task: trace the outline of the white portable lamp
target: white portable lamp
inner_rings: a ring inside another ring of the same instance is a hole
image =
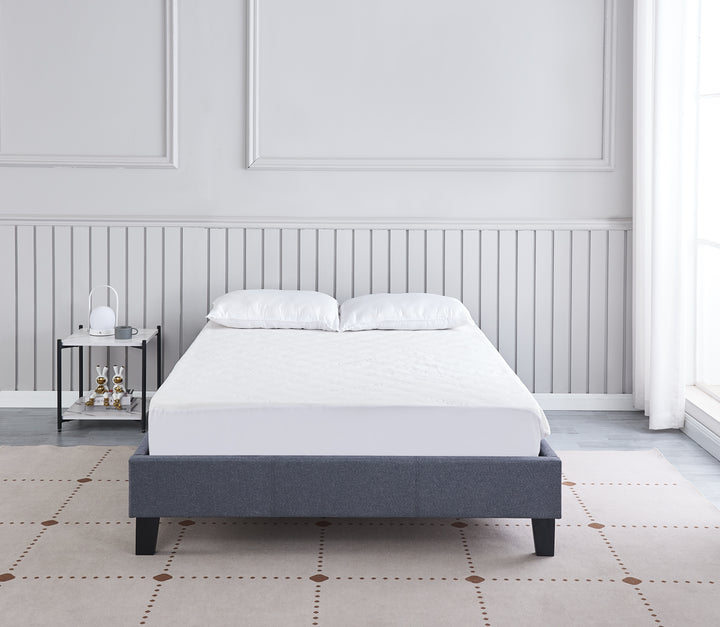
[[[117,317],[117,311],[119,308],[119,299],[117,291],[109,285],[103,285],[99,286],[95,286],[91,291],[88,298],[88,305],[89,317],[88,334],[94,336],[106,336],[113,335]],[[94,291],[99,288],[108,288],[115,294],[116,304],[115,310],[108,306],[99,306],[92,309],[92,296]]]

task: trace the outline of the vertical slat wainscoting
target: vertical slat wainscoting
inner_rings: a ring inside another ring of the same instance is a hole
[[[88,261],[82,266],[88,270],[90,277],[90,286],[104,285],[109,283],[109,241],[110,231],[108,227],[98,227],[94,226],[90,228],[89,241],[89,250]],[[88,349],[88,357],[86,370],[87,378],[86,385],[88,389],[95,387],[94,380],[96,374],[94,366],[99,365],[107,365],[109,361],[109,349],[105,348]],[[114,299],[108,289],[97,289],[93,295],[93,306],[100,304],[113,304]],[[84,314],[78,319],[87,325],[87,308]],[[76,295],[77,300],[83,301],[81,295]],[[121,292],[120,286],[117,286],[119,296]],[[34,389],[43,389],[41,386]]]
[[[461,231],[461,270],[462,274],[460,299],[465,303],[474,319],[479,321],[480,317],[481,261],[481,231]]]
[[[571,349],[572,345],[571,328],[572,296],[572,235],[571,231],[558,230],[553,233],[553,283],[552,306],[553,321],[551,334],[552,338],[552,363],[551,367],[552,377],[551,393],[570,393],[571,383]]]
[[[501,354],[512,368],[516,370],[517,352],[517,295],[518,289],[517,278],[517,231],[503,230],[498,233],[498,273],[497,322],[498,333],[497,348]]]
[[[340,229],[335,232],[336,236],[335,247],[336,251],[335,266],[336,270],[335,289],[336,298],[341,302],[353,297],[353,231],[350,229]]]
[[[318,230],[316,242],[317,248],[317,268],[316,272],[317,278],[317,289],[322,292],[332,294],[336,294],[336,262],[337,256],[335,235],[336,231],[332,229],[323,228]]]
[[[389,231],[389,247],[390,287],[389,291],[392,293],[402,293],[408,291],[408,231],[400,229],[393,229]],[[340,295],[337,296],[338,300],[340,300]]]
[[[517,231],[516,247],[517,252],[516,271],[517,281],[516,304],[516,372],[529,389],[536,389],[536,381],[535,360],[537,331],[535,322],[537,317],[536,304],[537,300],[536,287],[536,260],[535,256],[536,240],[536,231]]]
[[[0,358],[0,390],[50,390],[54,384],[53,339],[87,322],[87,297],[91,286],[109,283],[120,292],[119,320],[135,326],[164,325],[164,371],[166,376],[203,326],[210,303],[225,291],[248,288],[317,289],[334,295],[341,300],[373,292],[431,292],[460,298],[489,338],[528,387],[537,393],[620,394],[631,392],[630,344],[631,234],[629,221],[546,225],[391,225],[229,224],[198,225],[0,224],[0,263],[3,269],[3,296],[0,313],[3,352]],[[129,384],[138,387],[139,356],[136,351],[98,349],[90,356],[86,387],[92,382],[95,364],[127,363]],[[63,388],[77,386],[77,359],[64,360]],[[109,301],[104,290],[96,295],[98,305]]]
[[[0,288],[2,295],[0,302],[0,390],[12,390],[17,389],[17,351],[19,340],[17,333],[17,300],[18,290],[16,284],[18,274],[16,270],[17,264],[17,227],[13,225],[1,225],[0,230]]]
[[[131,324],[136,327],[146,327],[146,305],[150,299],[147,288],[149,270],[146,265],[147,257],[146,228],[136,227],[127,227],[125,236],[127,270],[125,276],[126,282],[124,288],[126,297],[121,304],[119,319],[122,324]],[[113,364],[125,365],[127,373],[126,384],[129,388],[139,389],[141,384],[140,375],[141,356],[137,350],[124,349],[123,361],[113,361]],[[156,355],[154,342],[150,346],[149,363],[153,364]]]
[[[73,231],[71,226],[54,226],[53,252],[51,305],[48,312],[51,318],[51,346],[45,349],[52,355],[55,348],[55,341],[58,330],[62,333],[73,327],[72,317],[73,313]],[[65,389],[70,389],[70,377],[73,370],[74,356],[66,355],[63,364],[62,378]],[[56,381],[55,374],[56,359],[51,359],[53,367],[52,374],[52,381]]]
[[[164,227],[149,227],[144,229],[144,240],[145,277],[144,294],[143,327],[155,326],[159,323],[163,325],[163,354],[166,360],[168,355],[167,346],[165,319],[165,295],[166,287],[164,283],[165,265]],[[156,356],[156,346],[153,341],[149,349],[148,361],[152,364]],[[133,373],[129,373],[132,381],[138,381],[137,370]],[[136,359],[140,359],[140,355],[136,355]],[[139,351],[129,351],[134,354]],[[152,376],[149,381],[154,381]]]
[[[36,353],[36,339],[35,335],[37,310],[36,305],[36,282],[37,278],[36,259],[36,226],[18,226],[16,233],[16,300],[15,339],[16,345],[15,384],[17,389],[36,389],[35,363]]]
[[[186,351],[203,326],[208,309],[209,284],[208,277],[209,268],[208,247],[208,239],[209,229],[191,227],[182,229],[181,246],[181,308],[182,318],[179,333],[179,343],[181,354]],[[166,320],[169,315],[166,310]]]
[[[53,342],[54,320],[53,312],[54,266],[54,252],[55,236],[53,226],[42,225],[35,228],[35,248],[36,252],[35,261],[35,284],[34,357],[34,382],[36,388],[45,381],[52,381],[54,372],[54,347]]]
[[[183,280],[182,229],[175,227],[163,227],[162,248],[163,252],[162,263],[162,288],[163,299],[161,320],[163,335],[163,355],[164,377],[168,374],[182,353],[182,327],[184,318],[182,308],[182,301],[183,295],[182,284]],[[156,320],[148,320],[148,325],[154,325]]]
[[[533,330],[534,340],[533,371],[534,381],[533,390],[538,393],[551,393],[553,389],[553,345],[554,269],[554,231],[534,231],[534,238],[534,311]]]
[[[128,227],[110,227],[108,231],[107,269],[108,283],[118,291],[119,296],[124,295],[119,304],[118,317],[118,323],[123,324],[128,320],[129,304],[136,296],[134,292],[135,284],[131,292],[129,281],[129,258],[136,255],[128,255]],[[112,377],[113,365],[126,365],[130,378],[128,382],[129,386],[134,388],[139,387],[138,369],[133,364],[128,362],[128,349],[111,348],[107,352],[106,360],[98,362],[109,367],[109,381]],[[142,317],[132,319],[141,321]],[[102,291],[99,296],[104,297]],[[97,362],[91,362],[91,366]],[[94,374],[94,369],[90,374]]]

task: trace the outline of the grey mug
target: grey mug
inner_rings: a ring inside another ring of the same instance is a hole
[[[138,333],[138,329],[130,326],[115,326],[115,339],[123,340],[127,340],[132,338],[132,336]]]

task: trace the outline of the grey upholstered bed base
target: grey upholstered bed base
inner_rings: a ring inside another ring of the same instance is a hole
[[[136,518],[136,555],[155,554],[159,517],[427,517],[450,518],[531,518],[536,555],[554,555],[555,519],[561,518],[561,461],[544,439],[538,457],[427,457],[329,456],[154,456],[149,454],[147,437],[129,460],[129,516]]]

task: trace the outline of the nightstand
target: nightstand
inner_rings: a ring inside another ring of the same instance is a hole
[[[153,340],[157,341],[157,354],[156,367],[157,387],[161,386],[161,358],[162,354],[161,333],[161,325],[155,328],[139,329],[137,334],[127,340],[119,340],[112,336],[91,336],[86,329],[80,328],[74,333],[62,339],[57,339],[57,374],[57,430],[61,432],[63,423],[71,420],[92,419],[135,420],[140,421],[142,432],[147,430],[147,344]],[[85,406],[83,391],[83,365],[84,348],[107,347],[132,348],[141,350],[141,385],[140,408],[131,405],[129,409],[118,409],[99,407],[90,409]],[[79,398],[64,412],[62,406],[62,361],[64,349],[79,348]]]

